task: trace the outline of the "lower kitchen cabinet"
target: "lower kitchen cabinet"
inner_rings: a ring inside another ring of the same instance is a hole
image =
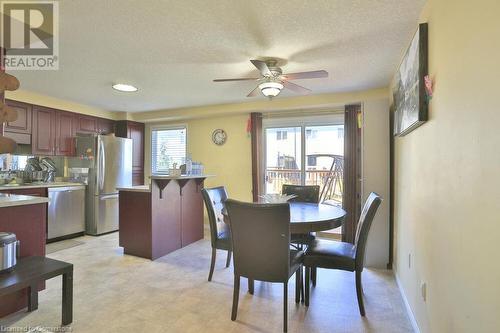
[[[0,230],[15,233],[17,238],[20,242],[20,257],[35,256],[45,256],[45,248],[47,203],[38,204],[26,205],[0,208]],[[25,289],[0,298],[0,317],[4,316],[22,309],[28,305],[27,289]],[[44,284],[40,284],[39,290],[44,289]]]

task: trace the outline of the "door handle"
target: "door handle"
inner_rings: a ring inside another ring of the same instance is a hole
[[[99,140],[99,152],[100,150],[99,157],[99,165],[100,171],[99,186],[100,190],[102,190],[104,185],[105,169],[105,163],[104,148],[104,144],[102,140]]]
[[[117,194],[112,194],[114,195],[110,195],[102,196],[100,200],[109,200],[118,199],[119,197],[119,195]]]

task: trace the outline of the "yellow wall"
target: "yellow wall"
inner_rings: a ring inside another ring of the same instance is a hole
[[[217,175],[205,181],[208,187],[222,185],[227,187],[229,195],[233,198],[248,201],[252,200],[251,184],[252,180],[251,169],[251,141],[246,132],[246,124],[251,111],[271,112],[281,110],[306,110],[314,108],[324,108],[337,109],[341,105],[360,102],[363,107],[363,195],[365,199],[372,190],[380,194],[385,198],[372,227],[367,246],[366,265],[372,267],[385,268],[388,262],[389,248],[389,130],[389,109],[387,88],[343,94],[326,94],[274,100],[270,102],[262,99],[256,102],[200,107],[188,109],[132,114],[135,120],[148,120],[161,118],[176,119],[176,121],[151,122],[146,124],[145,163],[145,176],[148,183],[151,170],[151,128],[155,126],[186,124],[188,129],[188,149],[194,160],[202,162],[205,166],[205,173]],[[218,128],[222,128],[228,133],[228,139],[225,145],[217,146],[211,142],[211,133]]]
[[[116,120],[126,119],[126,112],[112,112],[69,101],[24,90],[18,90],[13,92],[7,91],[5,92],[6,98],[14,100],[52,108],[74,112],[94,116]]]
[[[226,186],[228,192],[232,198],[247,201],[251,201],[252,197],[251,178],[251,141],[246,132],[246,127],[248,114],[242,114],[242,115],[196,119],[180,122],[174,124],[187,124],[187,129],[188,152],[191,153],[193,160],[204,163],[204,173],[217,176],[206,180],[205,186],[210,187],[222,185]],[[146,180],[148,180],[151,172],[151,127],[165,125],[165,124],[172,125],[172,123],[155,123],[146,125],[145,170]],[[226,143],[222,146],[218,146],[213,143],[211,138],[213,130],[220,128],[225,130],[228,136]]]
[[[428,122],[405,137],[396,139],[395,181],[396,273],[421,332],[500,332],[500,266],[499,262],[500,208],[499,200],[500,186],[500,113],[498,109],[500,66],[500,0],[429,0],[421,16],[421,22],[429,22],[429,72],[435,80],[435,95],[430,104],[430,118]],[[420,295],[420,282],[427,282],[427,302]],[[409,268],[409,254],[413,259]]]

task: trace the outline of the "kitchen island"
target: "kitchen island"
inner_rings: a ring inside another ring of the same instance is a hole
[[[46,223],[46,219],[48,198],[44,197],[0,193],[0,231],[9,232],[14,233],[20,242],[20,257],[35,256],[45,256]],[[0,298],[0,317],[27,307],[28,303],[27,294],[27,289]],[[40,284],[40,290],[44,288],[44,284]]]
[[[203,201],[201,193],[205,179],[211,175],[201,175],[197,176],[151,176],[151,186],[137,186],[118,188],[119,194],[119,245],[124,248],[124,253],[154,260],[203,238]]]

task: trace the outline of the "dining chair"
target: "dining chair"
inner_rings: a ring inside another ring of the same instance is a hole
[[[302,263],[303,251],[290,250],[290,207],[288,203],[270,204],[246,203],[228,199],[226,205],[232,237],[232,246],[234,253],[234,279],[233,302],[231,320],[236,320],[238,307],[240,281],[240,277],[247,277],[249,282],[254,280],[279,283],[283,283],[284,298],[283,331],[287,333],[288,287],[288,280],[294,273],[296,277],[295,299],[296,303],[300,303],[300,293],[302,281]]]
[[[282,187],[282,195],[296,195],[296,197],[288,201],[293,201],[311,203],[319,203],[319,199],[320,187],[319,185],[307,185],[303,186],[299,185],[283,184]]]
[[[232,248],[231,247],[231,239],[229,227],[224,221],[222,211],[224,207],[224,204],[228,197],[224,186],[219,186],[221,187],[207,188],[202,189],[202,195],[208,214],[210,230],[212,252],[210,269],[208,279],[211,282],[215,266],[217,249],[227,251],[226,267],[229,267],[231,259]]]
[[[357,226],[354,245],[346,242],[322,240],[316,239],[307,250],[304,256],[305,276],[305,305],[309,306],[309,272],[311,268],[321,268],[345,270],[355,272],[355,277],[357,297],[359,309],[361,316],[365,316],[365,311],[363,299],[363,292],[361,276],[363,270],[366,245],[369,232],[375,215],[382,200],[378,194],[371,192],[365,203]]]
[[[320,197],[320,185],[302,185],[282,184],[282,195],[296,195],[296,197],[289,200],[289,201],[311,203],[319,203]],[[314,233],[301,234],[291,233],[291,243],[297,245],[300,250],[310,245],[316,238]],[[311,272],[311,279],[314,286],[316,285],[317,277],[317,271],[314,267]]]

